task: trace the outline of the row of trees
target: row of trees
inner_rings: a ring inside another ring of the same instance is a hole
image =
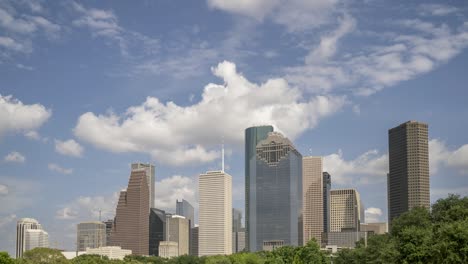
[[[355,249],[343,249],[333,256],[321,250],[317,243],[313,241],[302,247],[285,246],[271,252],[239,253],[228,256],[212,256],[208,257],[182,256],[170,259],[155,257],[127,256],[123,261],[115,260],[110,260],[105,257],[94,255],[82,255],[70,260],[65,259],[59,251],[54,249],[38,248],[25,252],[24,257],[18,260],[11,259],[6,252],[0,252],[0,264],[46,264],[50,263],[65,264],[118,264],[128,263],[139,264],[143,263],[164,264],[323,264],[327,263],[344,264],[368,263],[372,264],[413,263],[468,263],[468,197],[461,198],[456,195],[450,195],[445,199],[441,199],[432,205],[431,212],[424,208],[416,208],[404,214],[393,221],[391,233],[383,235],[375,235],[368,238],[367,245],[360,241]]]

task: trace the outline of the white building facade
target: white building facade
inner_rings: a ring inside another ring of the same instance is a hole
[[[17,259],[22,257],[24,252],[32,249],[38,247],[49,247],[49,242],[48,233],[43,230],[42,227],[37,220],[30,218],[21,218],[17,223],[16,253],[16,257]]]

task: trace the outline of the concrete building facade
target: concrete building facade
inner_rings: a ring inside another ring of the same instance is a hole
[[[324,211],[323,179],[323,172],[322,157],[307,156],[309,157],[303,157],[302,164],[302,173],[303,213],[303,240],[305,245],[310,240],[314,238],[317,242],[321,242],[321,235],[324,229],[323,225],[324,221]]]
[[[36,219],[30,218],[23,218],[17,221],[16,232],[16,257],[17,259],[22,257],[24,252],[33,248],[38,247],[48,247],[49,245],[47,232],[43,231],[42,227]],[[37,232],[31,230],[39,230]]]
[[[354,189],[340,189],[336,190],[331,190],[330,231],[331,232],[358,231],[359,231],[361,220],[361,213],[360,196],[358,192]]]
[[[176,215],[168,215],[166,218],[166,230],[165,235],[166,233],[165,241],[172,241],[178,243],[178,255],[189,255],[189,233],[190,227],[189,220],[182,216]]]
[[[199,256],[214,255],[228,255],[232,253],[232,177],[223,171],[210,171],[199,176]]]

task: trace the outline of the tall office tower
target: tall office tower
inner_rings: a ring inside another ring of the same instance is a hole
[[[199,256],[214,255],[228,255],[232,253],[232,177],[223,171],[210,171],[199,176]]]
[[[109,219],[109,220],[102,222],[105,224],[106,230],[106,245],[104,246],[110,246],[111,244],[111,243],[110,239],[112,230],[114,225],[114,221],[113,219]]]
[[[232,234],[232,245],[233,249],[232,252],[235,253],[242,251],[245,249],[245,230],[242,226],[242,214],[241,210],[233,208],[232,211],[233,220],[232,218],[233,225]]]
[[[131,171],[131,173],[127,190],[121,191],[117,207],[113,232],[111,234],[111,243],[116,246],[120,246],[124,249],[132,250],[132,254],[139,255],[149,255],[149,217],[150,209],[148,208],[149,200],[149,190],[147,180],[147,174],[144,169],[136,170],[137,169]]]
[[[331,180],[331,175],[327,172],[323,172],[323,209],[324,222],[323,226],[324,226],[323,232],[330,232],[330,200]]]
[[[160,242],[165,240],[166,234],[166,221],[167,215],[165,211],[160,209],[155,208],[151,208],[150,214],[149,233],[149,255],[155,256],[159,256],[159,246]]]
[[[193,228],[195,223],[194,211],[194,207],[187,201],[185,199],[181,199],[183,200],[179,202],[180,201],[176,200],[176,214],[182,216],[183,216],[190,221],[190,227]]]
[[[278,244],[297,246],[303,244],[302,201],[302,155],[296,150],[291,141],[278,132],[270,132],[266,139],[262,140],[257,144],[254,158],[249,159],[250,167],[250,177],[246,183],[250,198],[246,211],[248,211],[248,240],[249,250],[253,252],[262,250],[264,245]]]
[[[359,231],[361,221],[360,216],[361,207],[360,202],[360,196],[358,192],[354,189],[339,189],[337,190],[331,190],[331,199],[330,222],[330,232]]]
[[[84,222],[77,225],[77,251],[86,251],[87,248],[95,248],[102,247],[106,246],[106,224],[99,222]]]
[[[255,186],[256,182],[256,147],[259,142],[267,138],[269,132],[273,132],[273,126],[257,126],[245,129],[245,217],[246,237],[249,238],[249,230],[255,226],[255,223],[250,223],[250,215],[255,213],[257,209],[256,192]],[[246,239],[246,248],[249,249],[249,239]]]
[[[39,241],[33,245],[28,244],[30,241],[35,242],[28,238],[28,241],[26,238],[26,234],[28,230],[42,230],[42,227],[37,220],[30,218],[23,218],[18,220],[17,224],[16,251],[16,258],[22,258],[24,251],[31,249],[34,245],[43,244],[46,242],[46,235],[47,237],[47,245],[48,243],[48,236],[46,232],[42,232],[42,240],[41,238],[40,232],[37,236]],[[33,234],[29,236],[34,236]]]
[[[166,234],[165,241],[170,241],[178,243],[178,255],[189,255],[189,231],[190,227],[189,220],[182,216],[176,215],[169,215],[166,219]]]
[[[417,121],[408,121],[388,131],[389,139],[389,172],[387,178],[388,206],[388,214],[390,227],[393,219],[415,207],[430,207],[430,190],[429,167],[428,142],[428,125]]]
[[[148,210],[155,207],[155,195],[154,191],[155,185],[155,166],[151,164],[139,163],[132,163],[131,166],[131,170],[139,170],[144,169],[145,172],[147,177],[147,181],[149,189],[149,205]]]
[[[323,230],[324,218],[324,214],[323,210],[324,206],[323,182],[323,174],[322,157],[317,157],[310,156],[306,157],[303,157],[302,164],[302,182],[303,204],[303,240],[305,245],[311,239],[315,238],[318,243],[320,243]]]
[[[199,227],[197,226],[198,227],[191,228],[191,232],[190,236],[191,236],[190,242],[191,240],[190,247],[190,255],[194,256],[198,256],[199,254],[199,249],[198,251],[199,245]]]
[[[233,220],[232,218],[233,223],[232,225],[233,229],[233,232],[236,232],[241,231],[242,227],[242,214],[241,210],[234,208],[233,207],[232,212]]]
[[[28,251],[29,250],[40,247],[43,248],[48,248],[49,246],[49,240],[48,233],[43,230],[37,229],[29,229],[25,231],[24,242],[25,248],[24,246],[24,251]]]

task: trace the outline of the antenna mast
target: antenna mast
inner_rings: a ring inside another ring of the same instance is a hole
[[[225,169],[224,160],[224,139],[223,137],[222,144],[222,171],[224,174]]]

